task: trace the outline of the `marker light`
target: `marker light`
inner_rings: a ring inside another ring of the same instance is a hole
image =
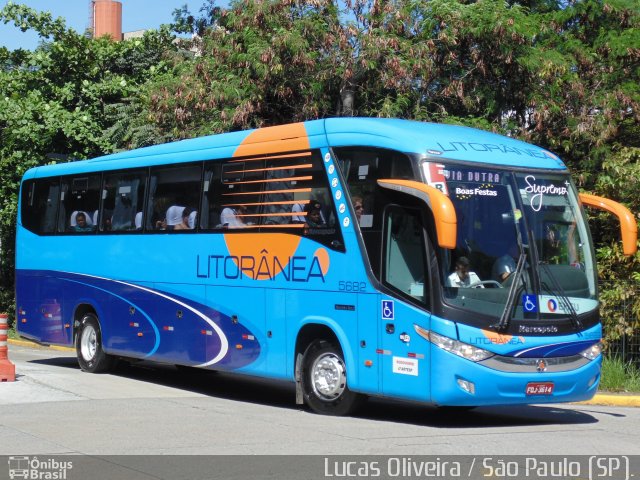
[[[479,348],[473,346],[427,330],[414,324],[414,328],[418,334],[440,348],[446,351],[471,361],[478,362],[494,356],[492,352]]]
[[[580,353],[582,356],[590,360],[594,360],[601,354],[602,350],[602,343],[598,342]]]

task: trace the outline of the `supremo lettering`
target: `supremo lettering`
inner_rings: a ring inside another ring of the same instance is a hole
[[[567,195],[568,191],[567,186],[557,186],[552,184],[548,185],[537,185],[535,176],[529,175],[524,178],[527,185],[525,192],[532,195],[530,201],[531,208],[535,211],[540,211],[543,201],[543,194],[560,196]]]
[[[244,276],[255,280],[275,280],[276,276],[280,275],[279,279],[289,282],[308,282],[315,278],[319,279],[324,283],[325,279],[318,257],[296,256],[284,258],[263,256],[258,258],[251,256],[215,255],[202,256],[197,254],[197,277],[234,280],[240,279]]]

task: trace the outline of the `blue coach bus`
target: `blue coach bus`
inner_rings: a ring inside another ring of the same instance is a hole
[[[613,211],[620,219],[625,254],[636,252],[637,228],[633,215],[617,202],[578,193],[562,160],[544,149],[502,136],[468,128],[389,119],[335,118],[198,138],[109,155],[95,159],[35,168],[23,175],[18,216],[16,274],[17,328],[21,336],[46,344],[75,345],[80,366],[85,372],[107,372],[118,358],[137,359],[295,381],[296,401],[319,413],[342,415],[352,412],[365,396],[384,396],[444,406],[469,406],[577,401],[593,397],[599,383],[601,340],[595,258],[582,204]]]

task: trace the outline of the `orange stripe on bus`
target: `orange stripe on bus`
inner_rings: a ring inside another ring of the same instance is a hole
[[[280,213],[276,213],[254,214],[236,214],[236,217],[255,217],[288,216],[306,216],[308,212],[282,212]]]
[[[282,170],[286,170],[305,169],[312,168],[312,164],[302,164],[298,165],[292,165],[276,167],[272,167],[259,169],[250,169],[230,171],[226,171],[223,173],[228,174],[237,173],[260,172],[273,171]]]
[[[243,203],[234,203],[220,205],[223,207],[242,206],[254,206],[277,205],[291,205],[300,204],[305,205],[311,202],[308,199],[304,200],[295,201],[297,200],[287,201],[265,202]]]
[[[243,140],[234,153],[233,157],[265,155],[272,153],[282,153],[290,151],[297,151],[310,149],[309,139],[303,123],[294,123],[292,124],[262,128],[256,130],[252,132]]]
[[[260,180],[254,180],[234,182],[225,182],[226,185],[232,185],[251,184],[270,183],[277,182],[300,181],[312,180],[314,178],[311,176],[303,176],[299,177],[291,177],[279,178]]]
[[[289,262],[297,250],[302,238],[298,235],[278,233],[261,233],[241,235],[225,234],[224,238],[229,254],[234,257],[233,261],[238,264],[240,258],[247,256],[252,257],[257,259],[263,257],[271,264],[274,257],[279,259],[278,268],[275,267],[270,273],[269,277],[273,278],[286,268]],[[266,280],[267,276],[258,275],[255,279],[260,280]],[[268,253],[264,252],[266,249]]]
[[[255,161],[275,159],[280,159],[295,158],[311,156],[311,152],[303,152],[303,153],[267,156],[253,157],[235,160],[230,160],[224,163],[237,163]]]
[[[266,195],[280,193],[294,193],[292,192],[301,193],[307,193],[313,190],[310,188],[300,188],[298,189],[272,190],[267,191],[249,192],[240,192],[226,193],[222,194],[223,196],[240,195]]]
[[[226,230],[238,231],[250,229],[255,229],[262,228],[260,229],[272,228],[301,229],[305,227],[305,224],[301,223],[291,223],[289,224],[282,224],[260,225],[245,225],[240,227],[222,228],[223,230],[228,231]],[[215,230],[221,230],[219,228]]]

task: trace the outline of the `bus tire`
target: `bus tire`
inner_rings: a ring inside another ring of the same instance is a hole
[[[324,340],[317,340],[310,344],[304,354],[301,379],[304,401],[312,411],[319,414],[340,416],[349,414],[357,409],[365,398],[361,395],[350,391],[347,385],[347,374],[346,367],[341,350],[333,344]]]
[[[101,331],[98,319],[93,313],[86,313],[81,319],[76,338],[76,353],[81,370],[91,373],[101,373],[109,370],[115,365],[115,358],[105,353],[102,347]]]

